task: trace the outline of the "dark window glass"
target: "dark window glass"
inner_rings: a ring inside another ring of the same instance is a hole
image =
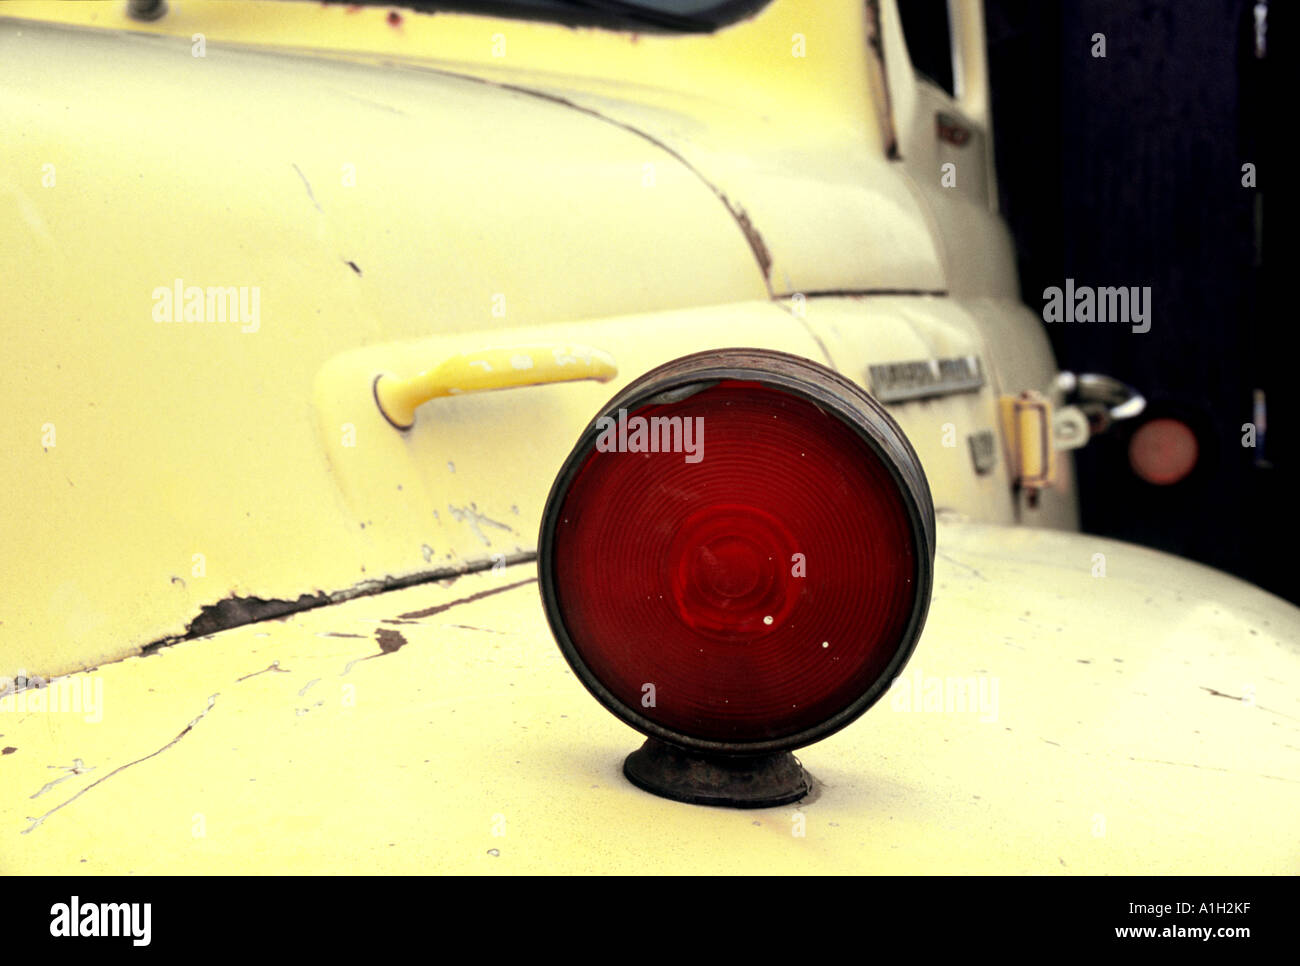
[[[909,55],[916,70],[950,94],[954,94],[953,66],[947,0],[899,0],[898,6]]]
[[[620,30],[665,32],[707,33],[749,16],[767,4],[771,0],[404,0],[359,0],[368,5],[399,6],[421,12],[458,11],[557,22],[572,25],[588,25]]]

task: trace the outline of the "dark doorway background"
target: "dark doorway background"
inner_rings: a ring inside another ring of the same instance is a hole
[[[1282,551],[1297,533],[1296,388],[1300,380],[1296,340],[1273,292],[1276,262],[1262,216],[1278,129],[1289,123],[1288,113],[1271,109],[1277,63],[1291,51],[1293,34],[1277,0],[1268,9],[1265,57],[1256,55],[1254,0],[1079,0],[1063,4],[1029,0],[986,0],[995,145],[1002,208],[1017,241],[1023,297],[1031,309],[1043,306],[1043,290],[1072,277],[1079,285],[1151,286],[1151,330],[1140,335],[1123,325],[1053,323],[1047,329],[1062,369],[1109,374],[1136,386],[1148,399],[1147,413],[1095,439],[1076,455],[1084,530],[1156,547],[1229,571],[1293,601],[1300,601],[1300,571]],[[1190,477],[1169,487],[1144,483],[1129,466],[1128,438],[1145,420],[1159,416],[1179,417],[1199,436],[1200,460]],[[1262,446],[1243,447],[1243,424],[1254,422],[1254,391],[1264,390],[1268,417]],[[1242,187],[1242,165],[1254,163],[1257,187]],[[1093,36],[1105,35],[1106,58],[1092,57]]]

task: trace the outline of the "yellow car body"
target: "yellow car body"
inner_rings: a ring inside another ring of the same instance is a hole
[[[1300,611],[1231,577],[1153,551],[1079,534],[1068,453],[1046,489],[1014,487],[1019,456],[1004,424],[1005,400],[1049,388],[1058,371],[1038,317],[1019,301],[1011,240],[996,211],[980,4],[954,5],[959,91],[955,99],[913,74],[894,2],[778,0],[714,34],[684,36],[327,4],[175,0],[157,21],[131,20],[123,3],[15,3],[0,8],[0,105],[9,134],[0,145],[0,299],[11,342],[3,385],[6,506],[0,605],[0,676],[48,683],[0,696],[0,872],[445,872],[1296,872],[1300,840],[1284,820],[1298,805]],[[694,351],[748,345],[803,355],[872,388],[872,368],[977,358],[981,385],[889,406],[926,468],[939,518],[934,602],[914,659],[887,698],[852,727],[799,753],[817,787],[799,805],[747,812],[666,802],[626,783],[618,767],[639,739],[587,695],[555,648],[538,599],[534,558],[541,510],[555,474],[583,426],[612,393],[652,367]],[[559,374],[497,392],[484,353]],[[997,438],[994,463],[975,471],[969,439]],[[965,139],[935,136],[940,113]]]

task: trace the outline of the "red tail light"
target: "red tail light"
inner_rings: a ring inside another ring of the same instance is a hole
[[[686,749],[725,755],[771,754],[810,743],[842,727],[866,710],[887,688],[911,653],[928,608],[934,548],[933,512],[925,476],[899,427],[867,394],[837,374],[800,358],[762,350],[727,350],[687,356],[644,375],[615,397],[585,431],[556,479],[545,510],[539,544],[541,587],[549,621],[566,659],[589,690],[613,713],[647,735]]]

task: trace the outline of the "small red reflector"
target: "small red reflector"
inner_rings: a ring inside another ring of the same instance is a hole
[[[561,647],[583,681],[613,711],[644,731],[684,744],[747,749],[797,747],[847,723],[879,696],[910,652],[928,603],[933,534],[928,489],[901,431],[868,396],[829,370],[775,352],[759,355],[783,363],[785,379],[775,381],[760,368],[728,365],[728,353],[710,353],[679,360],[631,385],[587,432],[557,480],[543,521],[543,592]]]
[[[1135,431],[1129,443],[1129,460],[1134,471],[1142,480],[1155,485],[1171,485],[1185,479],[1194,468],[1199,456],[1199,444],[1193,431],[1180,420],[1165,417],[1150,420]]]

